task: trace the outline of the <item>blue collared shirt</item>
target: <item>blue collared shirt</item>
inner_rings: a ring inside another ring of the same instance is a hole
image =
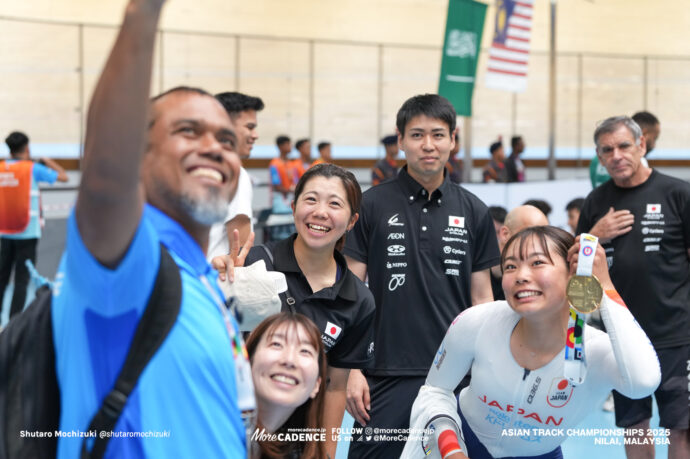
[[[68,221],[67,245],[56,279],[52,312],[57,371],[62,403],[60,430],[69,434],[86,431],[93,416],[116,380],[138,323],[150,296],[158,269],[161,241],[170,252],[179,267],[182,280],[182,300],[179,316],[170,333],[143,373],[129,399],[115,429],[119,432],[133,432],[135,436],[110,439],[106,457],[209,457],[242,458],[246,456],[245,433],[238,406],[235,370],[231,340],[215,295],[208,288],[218,291],[217,274],[208,264],[200,247],[180,225],[157,209],[147,205],[127,253],[115,269],[105,268],[89,253],[80,237],[74,211]],[[73,436],[59,439],[58,458],[78,458],[83,438]],[[238,326],[232,319],[232,327],[236,331]]]

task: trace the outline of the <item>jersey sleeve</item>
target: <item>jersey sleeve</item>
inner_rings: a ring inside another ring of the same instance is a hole
[[[372,202],[365,199],[361,206],[360,215],[352,230],[347,234],[343,250],[343,254],[363,263],[368,264],[370,221]]]
[[[474,351],[477,332],[482,323],[487,319],[484,314],[488,311],[480,308],[488,308],[490,304],[478,305],[468,309],[456,317],[449,328],[436,354],[425,383],[421,388],[413,404],[411,413],[410,426],[416,432],[422,432],[434,418],[445,417],[452,419],[458,426],[462,425],[457,412],[457,402],[453,391],[469,370],[474,358]],[[423,450],[420,441],[412,442],[408,441],[404,449],[402,458],[423,458],[425,453],[431,455],[426,457],[439,457],[438,448],[431,446],[427,452]]]
[[[358,294],[361,292],[367,294],[363,299],[358,317],[354,323],[347,329],[345,334],[335,347],[329,351],[327,355],[329,365],[338,368],[354,368],[361,369],[366,368],[373,362],[374,352],[373,346],[374,338],[374,324],[375,312],[374,299],[371,293],[367,290],[362,292],[363,288]],[[354,276],[351,272],[350,275]]]
[[[477,217],[477,227],[473,229],[474,241],[472,268],[472,272],[484,270],[496,265],[500,263],[500,252],[498,248],[497,238],[495,236],[495,230],[492,219],[486,207],[482,204],[482,208],[474,210]]]
[[[152,225],[147,221],[142,219],[123,258],[116,268],[111,269],[102,265],[88,250],[81,239],[74,211],[69,216],[66,248],[56,280],[58,284],[56,296],[69,295],[69,300],[65,306],[77,310],[92,310],[98,314],[110,317],[135,310],[139,316],[143,311],[152,290],[160,261],[160,247],[158,238]]]
[[[44,182],[52,184],[56,181],[58,176],[58,172],[44,165],[39,163],[35,163],[33,167],[33,175],[36,182]]]
[[[600,312],[608,334],[601,335],[597,341],[593,343],[590,364],[596,366],[595,372],[612,387],[627,397],[635,399],[646,397],[655,391],[661,381],[661,373],[658,359],[655,351],[649,339],[622,301],[619,296],[613,300],[607,292],[603,297]],[[587,341],[585,335],[585,356],[588,357]]]
[[[474,358],[475,341],[479,330],[487,318],[484,315],[486,306],[491,303],[477,305],[467,309],[457,316],[451,324],[435,356],[427,377],[425,384],[453,391],[469,370]]]
[[[683,234],[683,238],[685,242],[685,246],[686,250],[690,250],[690,192],[687,187],[683,195],[682,210],[680,214],[681,218],[681,225]]]

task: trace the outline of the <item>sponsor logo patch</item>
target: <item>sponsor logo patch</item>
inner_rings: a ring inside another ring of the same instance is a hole
[[[466,239],[450,237],[443,236],[442,239],[442,241],[447,242],[457,242],[468,243],[468,241]]]
[[[448,219],[448,226],[451,227],[464,228],[465,219],[464,217],[454,216],[449,216]]]
[[[392,274],[388,285],[389,291],[395,291],[397,288],[402,286],[405,282],[405,274]]]
[[[407,263],[405,262],[401,262],[395,263],[387,262],[386,265],[387,269],[400,268],[405,268],[407,267]]]
[[[338,325],[332,323],[327,321],[327,323],[325,329],[325,333],[329,336],[334,339],[338,338],[342,330]]]
[[[388,225],[391,226],[404,226],[404,223],[398,221],[398,215],[400,215],[396,213],[388,219]]]
[[[466,252],[462,250],[453,248],[450,246],[444,246],[442,251],[446,254],[462,255],[466,255]]]
[[[443,231],[447,233],[458,236],[464,236],[467,234],[467,230],[463,228],[453,227],[448,227]]]
[[[448,275],[459,276],[460,274],[459,270],[457,269],[448,268],[445,270],[445,274]]]
[[[399,245],[389,245],[387,249],[389,256],[401,256],[405,254],[405,246]]]
[[[439,369],[443,362],[445,358],[446,354],[445,346],[445,342],[442,342],[442,343],[435,356],[433,363],[437,369]]]
[[[533,402],[534,398],[539,387],[541,381],[541,377],[537,377],[530,391],[530,393],[527,398],[527,402],[530,404]]]
[[[448,264],[457,265],[461,264],[463,262],[461,260],[453,259],[444,259],[443,262],[444,264]]]
[[[389,240],[404,240],[405,238],[405,233],[390,233],[387,238]]]
[[[547,397],[547,402],[551,407],[558,408],[565,406],[569,401],[572,395],[574,387],[570,384],[568,380],[563,378],[553,378]]]

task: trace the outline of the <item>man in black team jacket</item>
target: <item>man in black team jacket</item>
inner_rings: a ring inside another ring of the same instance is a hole
[[[487,208],[477,197],[450,181],[443,169],[454,144],[456,113],[449,101],[437,95],[420,95],[407,100],[398,112],[396,125],[399,146],[408,161],[395,179],[372,188],[364,193],[359,220],[347,238],[344,252],[352,272],[363,279],[367,276],[376,303],[374,367],[366,371],[366,379],[358,369],[351,371],[348,386],[348,410],[356,420],[355,428],[366,425],[362,439],[351,442],[349,458],[399,458],[405,443],[412,403],[423,383],[448,326],[459,313],[474,304],[492,301],[489,268],[499,263],[499,254],[492,220]]]
[[[641,162],[645,152],[645,139],[639,126],[629,117],[613,117],[604,121],[597,127],[594,136],[598,158],[612,178],[591,192],[585,202],[578,222],[577,233],[589,232],[598,236],[606,251],[611,277],[619,293],[654,345],[661,365],[662,382],[655,394],[660,414],[660,426],[670,430],[669,459],[690,458],[690,444],[688,436],[689,411],[690,337],[690,184],[650,169]],[[632,400],[614,392],[617,426],[647,431],[652,412],[651,398]],[[655,457],[653,444],[625,444],[628,458]]]

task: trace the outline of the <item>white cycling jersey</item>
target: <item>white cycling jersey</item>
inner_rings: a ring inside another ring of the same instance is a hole
[[[625,306],[604,295],[600,310],[608,334],[586,325],[585,344],[586,378],[582,384],[574,386],[564,377],[565,348],[545,366],[531,371],[524,369],[515,361],[510,348],[510,336],[520,318],[504,300],[471,307],[458,316],[451,325],[436,355],[426,380],[413,405],[411,417],[411,428],[422,430],[433,417],[440,415],[449,416],[461,426],[453,390],[470,369],[472,377],[469,387],[462,390],[459,397],[460,408],[470,427],[493,457],[541,455],[554,450],[567,438],[567,430],[574,427],[614,389],[631,398],[640,398],[650,395],[657,388],[661,376],[657,356],[648,338]],[[417,458],[440,457],[434,444],[430,455],[425,455],[419,438],[412,438],[406,445],[402,458]]]

